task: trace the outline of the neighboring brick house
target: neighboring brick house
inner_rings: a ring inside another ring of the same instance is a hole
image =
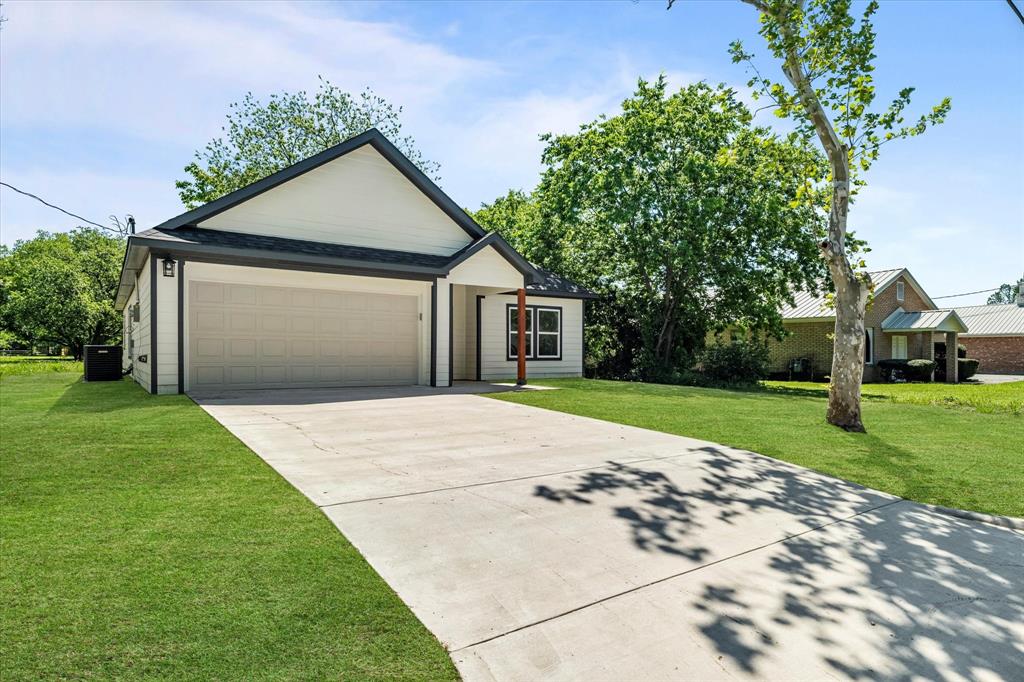
[[[878,381],[877,362],[888,358],[911,359],[919,358],[936,359],[935,344],[941,342],[951,349],[956,347],[958,334],[967,331],[967,326],[954,310],[938,308],[906,268],[868,273],[874,285],[874,295],[865,316],[866,339],[864,381]],[[800,291],[794,298],[794,304],[782,310],[783,321],[788,334],[784,340],[771,343],[771,372],[778,374],[787,373],[795,360],[807,362],[815,379],[831,372],[833,337],[835,318],[832,310],[826,306],[824,297]],[[954,351],[948,355],[944,369],[948,381],[956,381],[956,355]]]
[[[967,349],[967,356],[980,360],[979,371],[986,373],[1011,374],[1024,374],[1024,278],[1019,284],[1016,302],[1007,304],[958,307],[956,311],[968,326],[968,333],[961,335],[961,342]]]

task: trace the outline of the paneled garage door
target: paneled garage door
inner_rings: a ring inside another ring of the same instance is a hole
[[[189,286],[189,368],[190,390],[292,387],[399,385],[415,384],[418,376],[418,299],[413,296],[293,288],[194,281]]]

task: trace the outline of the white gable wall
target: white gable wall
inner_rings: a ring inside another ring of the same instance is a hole
[[[489,245],[452,269],[448,277],[450,283],[513,289],[523,288],[524,284],[524,276],[512,264],[493,247]]]
[[[369,144],[316,168],[199,223],[197,227],[251,234],[442,255],[449,255],[469,244],[472,238],[457,224]]]

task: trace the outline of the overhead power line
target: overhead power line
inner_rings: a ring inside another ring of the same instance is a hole
[[[117,229],[94,222],[54,204],[48,202],[36,195],[13,186],[8,183],[0,181],[0,185],[4,186],[18,193],[34,199],[47,206],[86,223],[104,230],[120,233]]]
[[[1008,4],[1022,24],[1024,24],[1024,15],[1021,11],[1015,4],[1012,0],[1006,0]]]
[[[996,291],[1000,289],[1000,287],[996,287],[988,289],[968,292],[957,294],[931,297],[933,300],[938,299],[943,299],[948,298],[959,297],[976,294],[986,293]]]

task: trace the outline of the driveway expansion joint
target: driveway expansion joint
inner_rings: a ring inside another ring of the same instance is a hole
[[[667,576],[615,593],[551,616],[538,620],[463,646],[451,649],[451,653],[464,651],[493,641],[558,619],[645,589],[690,574],[757,552],[772,546],[785,543],[799,537],[816,532],[833,525],[845,523],[859,516],[897,505],[907,503],[905,499],[895,499],[822,524],[768,543],[764,544]]]
[[[497,485],[507,483],[603,469],[615,465],[630,465],[648,462],[662,461],[694,455],[694,452],[682,452],[676,454],[654,457],[620,460],[609,460],[599,465],[502,479],[417,491],[334,502],[317,506],[323,509],[345,505],[418,496],[450,491]]]

